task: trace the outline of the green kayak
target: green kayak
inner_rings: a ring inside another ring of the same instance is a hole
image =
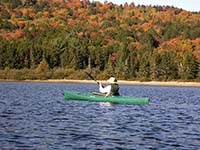
[[[65,90],[64,93],[64,98],[67,100],[79,100],[84,101],[101,102],[106,102],[115,103],[132,104],[148,104],[149,102],[149,98],[141,97],[135,97],[119,96],[111,96],[105,97],[105,95],[94,93],[79,93]]]

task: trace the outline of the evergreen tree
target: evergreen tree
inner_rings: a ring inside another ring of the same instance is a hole
[[[181,79],[186,80],[195,79],[197,77],[198,71],[198,65],[191,52],[190,51],[186,51],[184,54],[182,63],[181,74]]]
[[[157,74],[156,76],[161,80],[172,80],[177,79],[178,69],[176,61],[176,56],[175,52],[171,51],[163,51],[157,56],[156,61],[156,74]]]
[[[137,76],[138,78],[143,80],[144,79],[149,79],[150,77],[150,59],[152,54],[150,49],[146,49],[146,47],[142,47],[139,52],[137,57],[138,57],[139,62],[139,66],[138,69],[139,69],[137,73]]]

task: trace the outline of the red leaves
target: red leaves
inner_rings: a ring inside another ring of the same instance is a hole
[[[193,54],[193,56],[196,60],[200,60],[200,51],[195,51],[191,54]]]
[[[14,39],[21,38],[25,36],[25,33],[23,31],[19,30],[16,30],[12,32],[6,32],[2,33],[2,36],[7,39]]]
[[[111,55],[111,60],[114,61],[117,59],[117,55],[114,51]]]

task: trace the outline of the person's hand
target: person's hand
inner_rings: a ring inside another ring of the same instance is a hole
[[[99,87],[105,88],[104,87],[101,83],[100,84],[99,82]]]
[[[99,87],[103,87],[101,83],[99,83]]]
[[[108,93],[104,96],[107,97],[109,96],[109,93]]]

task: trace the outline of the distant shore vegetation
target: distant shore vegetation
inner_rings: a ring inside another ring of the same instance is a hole
[[[168,6],[149,6],[130,4],[119,5],[108,2],[101,3],[97,1],[81,0],[0,0],[0,79],[26,80],[47,79],[88,79],[84,72],[89,71],[98,79],[106,79],[111,76],[124,80],[157,81],[172,81],[176,80],[187,81],[200,81],[200,12],[191,12]]]

